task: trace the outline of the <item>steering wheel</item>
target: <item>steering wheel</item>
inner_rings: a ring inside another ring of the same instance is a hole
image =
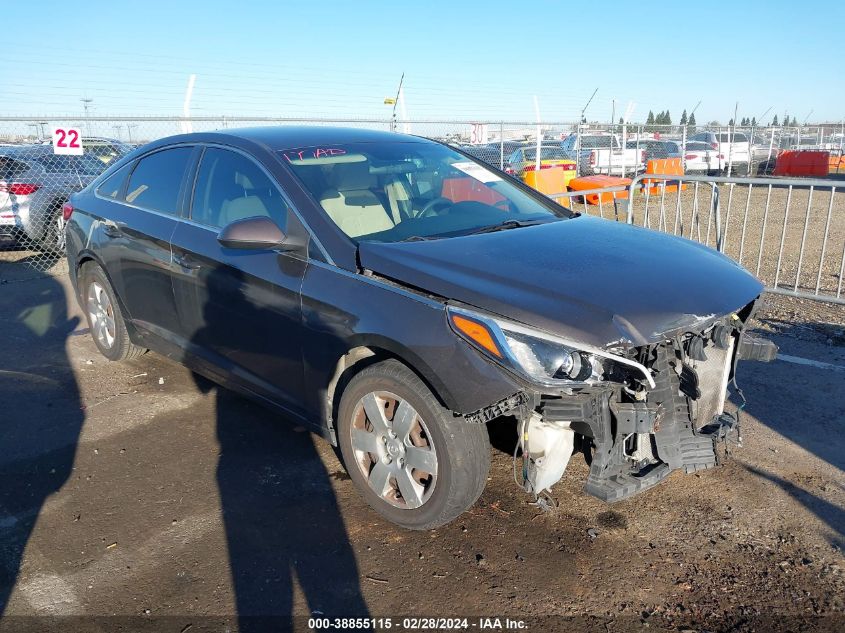
[[[439,206],[450,206],[454,204],[453,200],[443,197],[436,197],[426,203],[423,207],[415,216],[417,218],[430,217],[438,213],[434,210]]]

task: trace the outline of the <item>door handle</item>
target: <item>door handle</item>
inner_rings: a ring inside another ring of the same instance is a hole
[[[115,223],[111,222],[106,222],[103,226],[103,231],[106,236],[116,238],[121,236],[122,232],[120,228]]]
[[[201,268],[201,264],[192,259],[189,255],[185,254],[181,255],[174,255],[174,262],[178,265],[184,269],[189,270],[197,270]]]

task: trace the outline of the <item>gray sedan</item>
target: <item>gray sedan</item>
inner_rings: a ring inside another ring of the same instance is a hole
[[[104,163],[89,155],[77,156],[54,155],[50,146],[8,146],[0,149],[0,235],[7,235],[46,251],[63,251],[64,245],[62,207],[71,194],[82,189],[107,167]]]

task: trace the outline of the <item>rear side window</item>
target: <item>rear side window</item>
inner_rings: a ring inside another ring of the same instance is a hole
[[[104,180],[99,186],[96,191],[101,196],[114,199],[118,199],[123,184],[130,169],[131,165],[126,165]]]
[[[257,164],[240,153],[218,148],[208,148],[204,153],[197,176],[191,210],[191,220],[212,227],[222,227],[236,220],[258,216],[271,217],[284,231],[287,218],[287,207],[278,188]]]
[[[747,142],[747,138],[744,134],[740,133],[736,133],[732,134],[728,133],[722,133],[719,135],[720,141],[718,142],[723,142],[727,143],[729,142],[738,143]]]
[[[148,209],[170,214],[177,214],[180,187],[193,149],[192,147],[179,147],[157,152],[141,159],[131,174],[125,198],[126,202]]]
[[[28,164],[22,161],[16,160],[7,156],[0,156],[0,180],[13,180],[29,170]]]

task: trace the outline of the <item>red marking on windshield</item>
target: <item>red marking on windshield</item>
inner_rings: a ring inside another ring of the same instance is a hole
[[[288,161],[315,159],[334,156],[343,155],[347,153],[346,150],[339,148],[307,148],[309,149],[297,150],[289,150],[284,152],[283,155]]]

